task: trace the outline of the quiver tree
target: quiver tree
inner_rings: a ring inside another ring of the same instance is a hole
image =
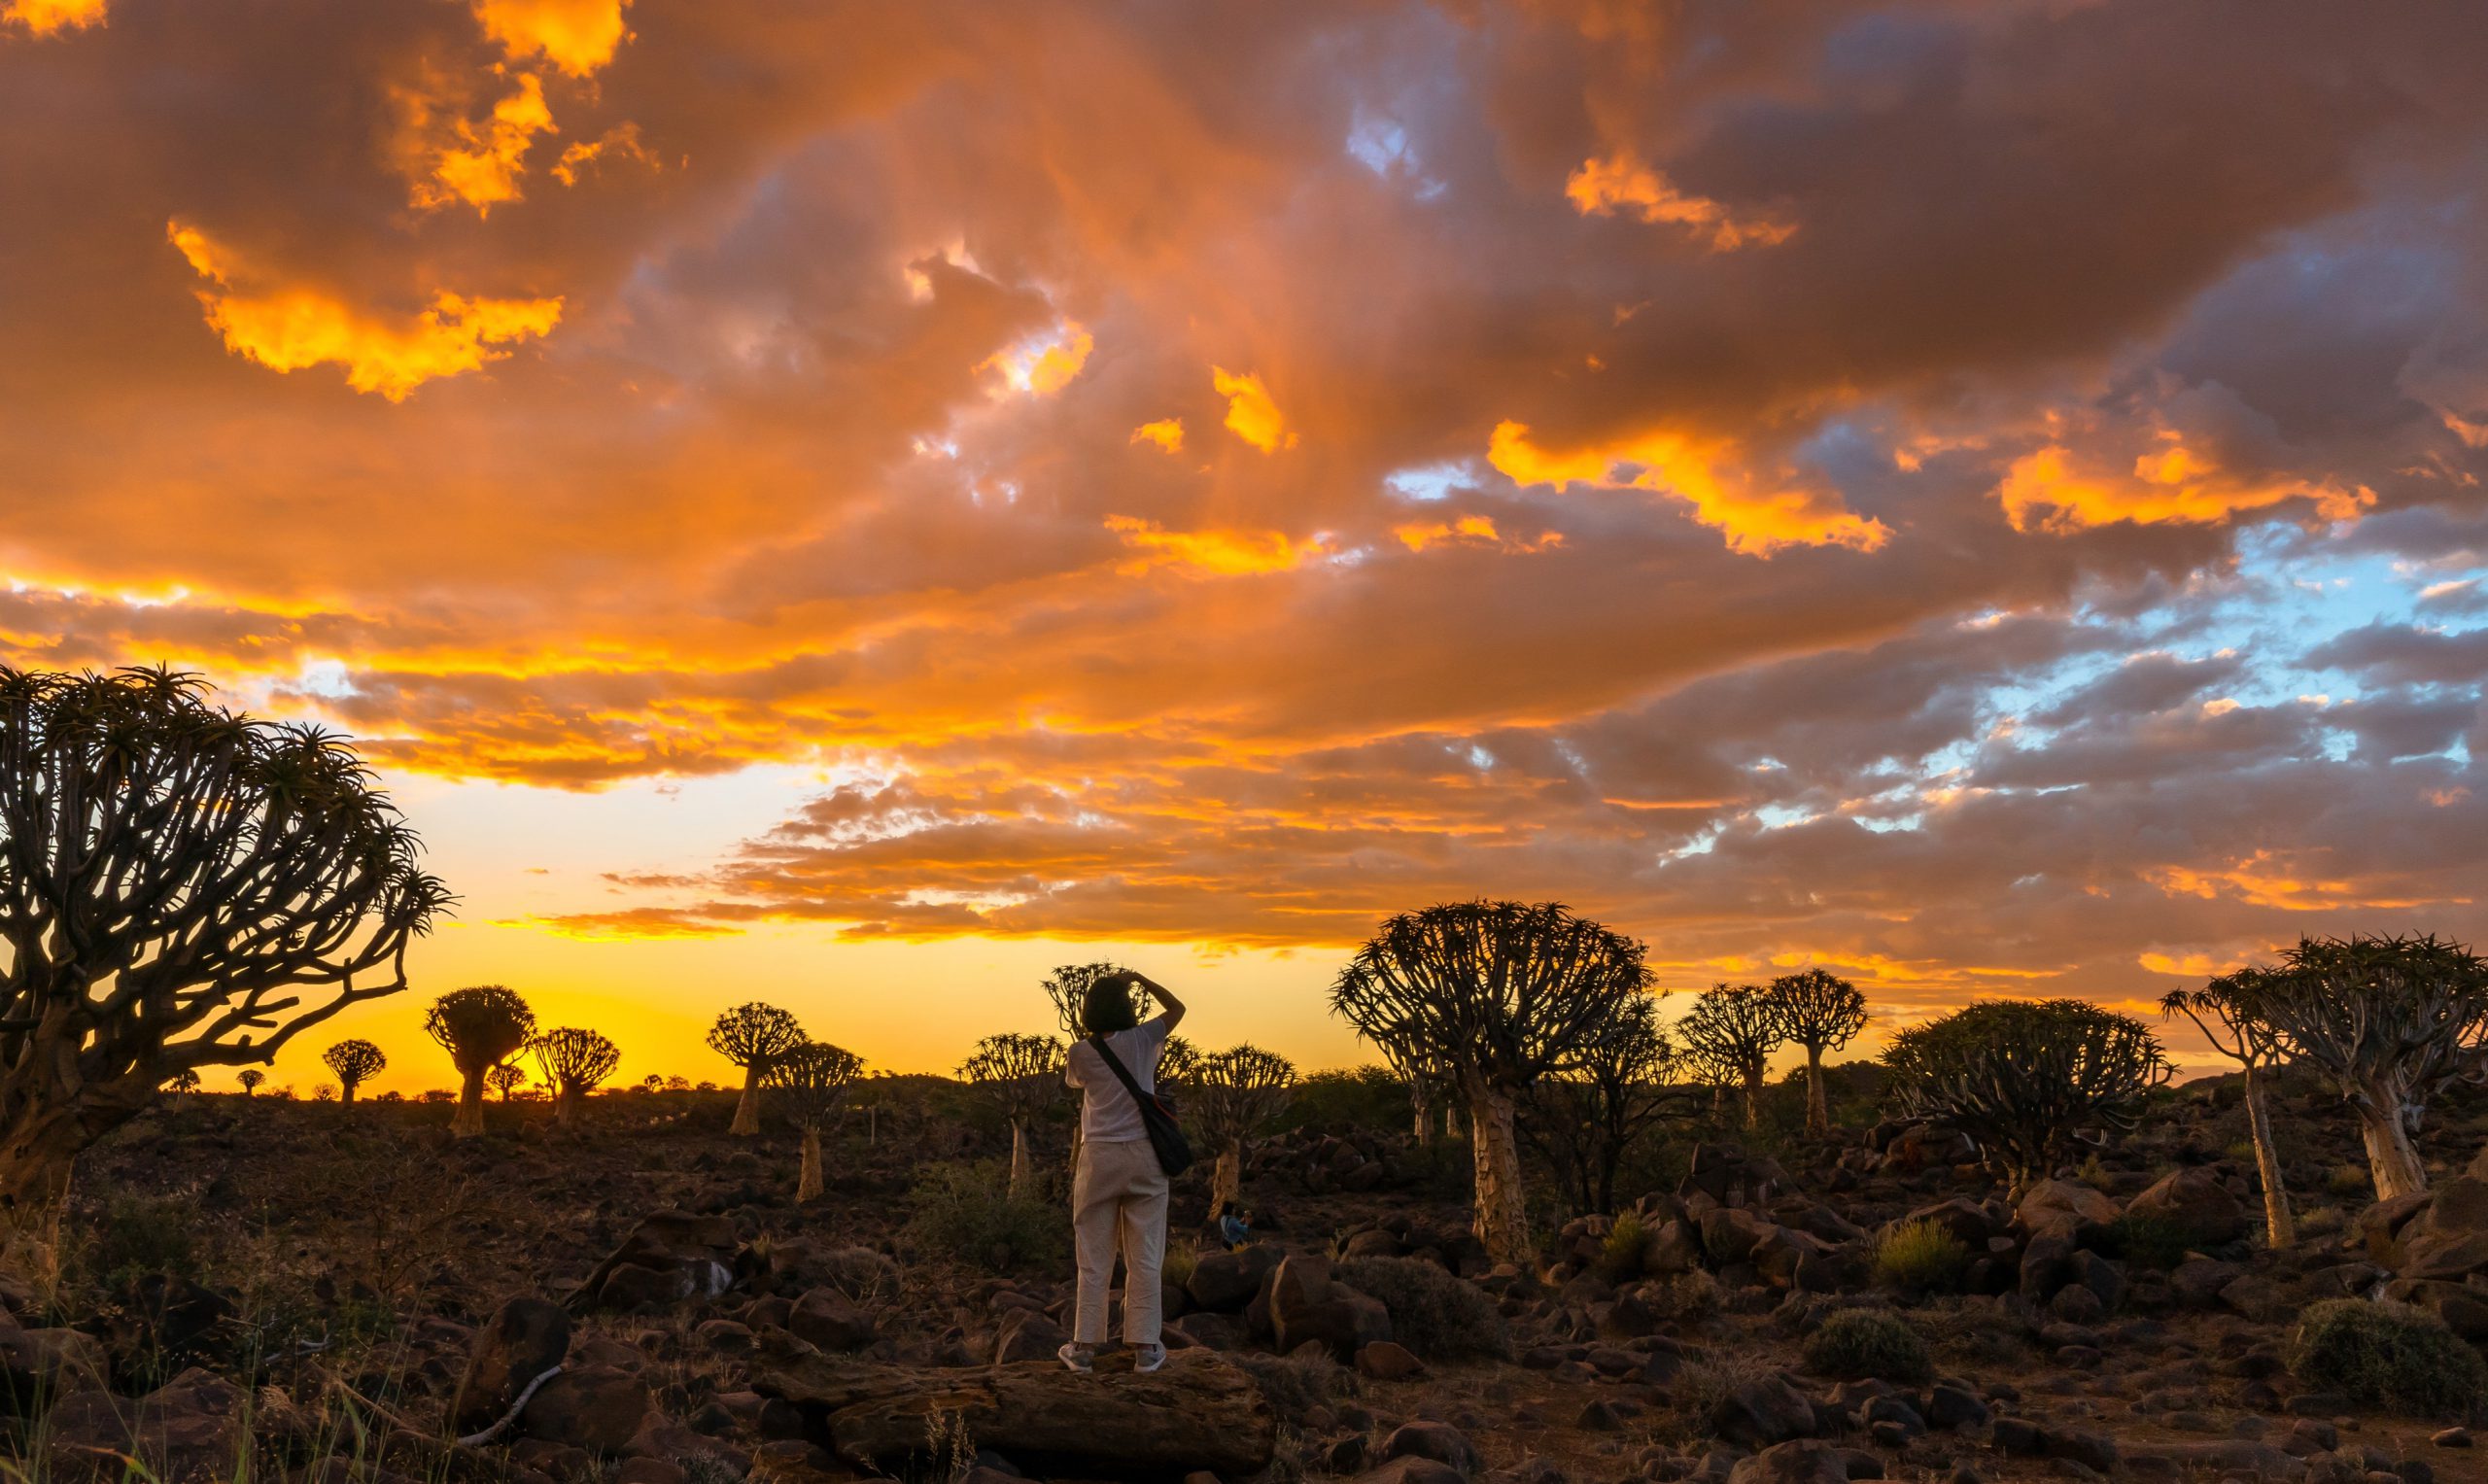
[[[1431,1145],[1434,1141],[1436,1095],[1441,1077],[1437,1069],[1429,1063],[1408,1027],[1385,1027],[1371,1038],[1392,1074],[1407,1087],[1411,1105],[1413,1139],[1421,1147]]]
[[[63,1195],[76,1155],[147,1106],[162,1084],[183,1070],[267,1062],[294,1037],[356,1003],[403,989],[403,949],[451,901],[438,880],[418,869],[419,844],[344,741],[317,727],[256,722],[210,705],[197,677],[156,669],[78,675],[0,669],[0,1206],[47,1205]]]
[[[246,1068],[237,1075],[237,1082],[246,1097],[255,1095],[256,1089],[265,1082],[265,1074],[256,1068]]]
[[[1701,993],[1676,1025],[1677,1039],[1696,1052],[1706,1064],[1729,1075],[1743,1091],[1745,1126],[1752,1128],[1760,1125],[1762,1092],[1770,1055],[1786,1040],[1785,1030],[1767,990],[1757,984],[1730,985],[1723,984]]]
[[[164,1085],[164,1090],[177,1096],[185,1096],[198,1092],[203,1083],[196,1070],[186,1068],[172,1075]]]
[[[563,1027],[536,1036],[528,1044],[537,1062],[542,1084],[554,1089],[556,1101],[555,1123],[563,1127],[574,1126],[579,1102],[614,1072],[620,1060],[619,1051],[609,1039],[591,1029]]]
[[[1803,1047],[1807,1054],[1808,1103],[1806,1127],[1810,1133],[1824,1134],[1830,1127],[1828,1091],[1823,1071],[1823,1053],[1844,1049],[1869,1022],[1869,1011],[1863,995],[1851,983],[1818,968],[1810,968],[1773,980],[1766,991],[1767,1004],[1778,1019],[1783,1039]]]
[[[2271,1125],[2265,1076],[2285,1061],[2286,1052],[2277,1034],[2249,1010],[2265,971],[2249,968],[2212,981],[2201,989],[2172,991],[2161,1000],[2162,1018],[2182,1015],[2199,1029],[2214,1049],[2241,1065],[2244,1085],[2244,1104],[2263,1195],[2268,1246],[2277,1251],[2295,1243],[2295,1226]]]
[[[1141,991],[1129,977],[1130,971],[1113,963],[1100,961],[1088,964],[1060,966],[1040,984],[1060,1019],[1066,1041],[1076,1041],[1086,1036],[1083,1015],[1088,989],[1100,980],[1121,977],[1138,1020],[1146,1007]]]
[[[352,1104],[360,1085],[386,1068],[387,1057],[380,1048],[369,1040],[350,1039],[331,1045],[323,1055],[324,1063],[336,1075],[343,1104]]]
[[[771,1060],[807,1042],[793,1014],[761,1002],[749,1002],[721,1014],[707,1036],[708,1046],[743,1070],[744,1081],[729,1131],[736,1136],[754,1137],[760,1132],[760,1091]]]
[[[2078,1000],[1983,1002],[1894,1035],[1883,1055],[1896,1111],[1907,1117],[1936,1120],[1967,1133],[2017,1190],[2045,1177],[2103,1136],[2128,1134],[2137,1123],[2149,1091],[2167,1081],[2173,1070],[2153,1034],[2141,1021]]]
[[[820,1132],[842,1113],[847,1087],[862,1068],[861,1057],[829,1044],[810,1042],[773,1057],[764,1077],[802,1134],[801,1165],[797,1194],[798,1202],[816,1198],[824,1188]]]
[[[450,1126],[454,1138],[477,1137],[484,1131],[483,1095],[485,1075],[524,1048],[535,1030],[534,1012],[515,991],[497,984],[457,989],[441,995],[427,1014],[426,1030],[449,1052],[463,1081],[459,1104]]]
[[[1675,1049],[1658,1022],[1654,1002],[1646,993],[1626,1000],[1607,1028],[1593,1039],[1577,1067],[1543,1078],[1530,1092],[1520,1126],[1553,1172],[1572,1210],[1611,1215],[1617,1207],[1616,1186],[1624,1159],[1644,1137],[1666,1121],[1693,1115],[1699,1094],[1676,1084],[1680,1073]]]
[[[486,1086],[504,1103],[510,1101],[518,1088],[529,1081],[527,1073],[514,1062],[504,1062],[495,1066],[485,1074]]]
[[[2360,1122],[2379,1200],[2426,1190],[2427,1179],[2413,1141],[2431,1097],[2456,1082],[2479,1080],[2488,1067],[2488,965],[2461,945],[2426,937],[2353,936],[2346,939],[2305,939],[2284,953],[2278,971],[2253,977],[2241,1007],[2283,1039],[2294,1054],[2323,1071],[2350,1103]]]
[[[1007,1190],[1010,1199],[1019,1199],[1025,1192],[1030,1171],[1029,1126],[1050,1108],[1059,1104],[1066,1050],[1059,1039],[1048,1036],[1003,1034],[984,1038],[959,1067],[960,1074],[1008,1123],[1013,1141]]]
[[[1454,1081],[1471,1118],[1476,1232],[1497,1260],[1526,1264],[1531,1258],[1514,1119],[1515,1101],[1542,1076],[1577,1065],[1587,1049],[1650,979],[1641,944],[1575,915],[1560,905],[1480,901],[1438,906],[1389,919],[1342,971],[1332,989],[1332,1008],[1366,1037],[1402,1033]]]
[[[1285,1057],[1244,1044],[1201,1058],[1188,1088],[1187,1109],[1216,1153],[1211,1192],[1211,1210],[1239,1197],[1244,1142],[1256,1128],[1284,1111],[1293,1094],[1297,1076],[1294,1064]]]

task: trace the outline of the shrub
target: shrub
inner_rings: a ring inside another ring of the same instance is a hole
[[[2151,1031],[2139,1021],[2080,1000],[2061,999],[2041,1002],[1987,1001],[1895,1034],[1883,1053],[1895,1110],[1904,1116],[1936,1120],[1968,1132],[1994,1165],[2020,1186],[2040,1179],[2086,1146],[2087,1130],[2130,1133],[2142,1117],[2149,1092],[2168,1080],[2172,1068]]]
[[[2488,1361],[2433,1316],[2404,1304],[2347,1298],[2317,1303],[2305,1311],[2292,1341],[2291,1371],[2309,1387],[2337,1393],[2358,1402],[2414,1416],[2465,1418],[2479,1411],[2488,1393]]]
[[[1966,1243],[1952,1230],[1930,1218],[1902,1223],[1885,1230],[1877,1240],[1874,1262],[1877,1279],[1904,1291],[1930,1293],[1957,1291],[1974,1257]]]
[[[820,1255],[817,1265],[823,1282],[860,1302],[887,1302],[899,1298],[902,1289],[900,1270],[891,1258],[870,1248],[852,1246],[834,1249]]]
[[[1361,1395],[1361,1382],[1355,1373],[1327,1355],[1317,1353],[1280,1357],[1244,1353],[1231,1358],[1256,1379],[1277,1417],[1287,1426],[1301,1428],[1315,1408],[1332,1409],[1339,1400]]]
[[[2113,1251],[2138,1266],[2164,1271],[2182,1262],[2194,1244],[2184,1224],[2162,1212],[2147,1211],[2122,1214],[2108,1226],[2108,1240]]]
[[[1723,1301],[1723,1291],[1717,1280],[1709,1271],[1697,1268],[1668,1280],[1654,1295],[1666,1313],[1681,1321],[1700,1321],[1717,1312]]]
[[[1371,1258],[1347,1260],[1335,1266],[1337,1276],[1354,1288],[1382,1301],[1391,1315],[1394,1338],[1424,1360],[1447,1361],[1470,1358],[1509,1359],[1512,1342],[1501,1312],[1483,1292],[1429,1260],[1408,1258]]]
[[[1816,1374],[1850,1380],[1873,1378],[1907,1384],[1925,1379],[1932,1369],[1925,1342],[1910,1325],[1892,1314],[1870,1309],[1846,1309],[1831,1314],[1805,1343],[1806,1367]]]
[[[1595,1267],[1598,1276],[1610,1283],[1620,1282],[1637,1275],[1641,1269],[1646,1234],[1639,1213],[1628,1211],[1616,1217],[1603,1243]]]
[[[1027,1199],[1013,1200],[1007,1193],[1007,1171],[997,1160],[977,1164],[947,1162],[926,1166],[909,1194],[912,1213],[905,1228],[918,1249],[998,1273],[1062,1268],[1069,1260],[1069,1222],[1055,1205]]]
[[[1188,1285],[1196,1267],[1199,1256],[1197,1246],[1192,1243],[1169,1243],[1164,1252],[1161,1272],[1165,1279],[1178,1286]]]
[[[1716,1432],[1722,1419],[1722,1411],[1730,1396],[1745,1383],[1773,1377],[1778,1373],[1758,1356],[1744,1350],[1715,1350],[1697,1358],[1685,1361],[1669,1386],[1669,1404],[1686,1426],[1682,1430],[1689,1438]]]

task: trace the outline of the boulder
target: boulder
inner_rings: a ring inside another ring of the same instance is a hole
[[[247,1437],[248,1398],[238,1387],[203,1369],[190,1368],[154,1392],[132,1400],[92,1390],[65,1398],[50,1413],[48,1446],[55,1479],[121,1479],[128,1474],[127,1460],[134,1459],[160,1484],[211,1484],[231,1478]]]
[[[1685,1220],[1672,1219],[1659,1225],[1645,1237],[1641,1260],[1642,1271],[1653,1276],[1671,1276],[1690,1271],[1703,1265],[1703,1250],[1695,1225]]]
[[[1480,1465],[1480,1458],[1473,1445],[1463,1432],[1447,1424],[1434,1421],[1413,1421],[1397,1428],[1382,1442],[1378,1454],[1384,1462],[1405,1458],[1425,1459],[1458,1470],[1464,1475],[1473,1473]]]
[[[1349,1363],[1363,1345],[1392,1338],[1388,1310],[1381,1302],[1331,1277],[1328,1261],[1312,1255],[1295,1253],[1280,1264],[1270,1292],[1269,1314],[1276,1348],[1285,1355],[1308,1343],[1319,1343],[1342,1363]]]
[[[637,1374],[608,1365],[585,1365],[566,1369],[538,1390],[520,1417],[519,1430],[525,1436],[592,1453],[618,1453],[630,1443],[648,1414],[651,1397],[646,1383]]]
[[[1891,1225],[1900,1225],[1923,1222],[1932,1224],[1952,1233],[1974,1253],[1985,1250],[1989,1238],[2001,1234],[2006,1225],[1995,1212],[1983,1205],[1957,1196],[1943,1201],[1914,1209]]]
[[[104,1387],[108,1371],[108,1359],[100,1342],[88,1334],[67,1328],[24,1329],[0,1325],[0,1386],[7,1390],[0,1402],[23,1414],[51,1397]]]
[[[2467,1174],[2444,1181],[2427,1194],[2426,1202],[2399,1231],[2400,1261],[2394,1264],[2403,1279],[2459,1281],[2472,1272],[2488,1269],[2488,1180]]]
[[[1059,1348],[1070,1339],[1070,1334],[1049,1316],[1039,1311],[1014,1308],[1005,1312],[996,1332],[993,1360],[996,1364],[1027,1361],[1056,1361]],[[1180,1330],[1181,1321],[1168,1328]]]
[[[1391,1461],[1374,1469],[1356,1476],[1357,1484],[1466,1484],[1467,1476],[1459,1469],[1433,1460],[1411,1455]]]
[[[1815,1433],[1816,1418],[1813,1402],[1785,1381],[1775,1376],[1751,1379],[1735,1387],[1719,1401],[1710,1420],[1718,1436],[1750,1447],[1760,1448]]]
[[[1773,1445],[1736,1463],[1728,1475],[1728,1484],[1849,1484],[1848,1460],[1842,1450],[1819,1440],[1800,1439]]]
[[[1198,1259],[1185,1288],[1192,1301],[1201,1309],[1221,1313],[1238,1313],[1260,1293],[1267,1273],[1282,1260],[1276,1250],[1260,1244],[1236,1250],[1203,1253]]]
[[[117,1371],[144,1370],[160,1375],[180,1364],[214,1362],[224,1356],[227,1322],[238,1313],[233,1302],[223,1294],[188,1279],[161,1273],[146,1273],[121,1286],[98,1328]]]
[[[848,1352],[868,1348],[879,1336],[875,1318],[838,1289],[825,1286],[810,1290],[798,1299],[784,1326],[805,1341],[826,1351]]]
[[[573,1307],[588,1305],[623,1310],[662,1307],[700,1297],[714,1297],[731,1286],[738,1244],[732,1221],[722,1216],[702,1216],[678,1210],[658,1210],[640,1221],[614,1251],[583,1281],[572,1299]]]
[[[954,1417],[970,1435],[1007,1445],[1012,1461],[1032,1473],[1089,1478],[1210,1469],[1227,1477],[1250,1476],[1268,1467],[1275,1448],[1276,1420],[1260,1387],[1248,1373],[1207,1349],[1179,1350],[1156,1372],[1143,1374],[1113,1364],[1080,1375],[1052,1360],[964,1368],[901,1367],[821,1353],[779,1329],[759,1330],[750,1373],[753,1389],[803,1409],[813,1432],[852,1464],[874,1467],[902,1465],[922,1451],[929,1423]]]
[[[451,1405],[453,1431],[463,1435],[483,1430],[506,1415],[522,1391],[537,1376],[561,1363],[568,1353],[570,1331],[569,1315],[561,1307],[537,1297],[520,1296],[506,1300],[471,1337],[466,1365]]]
[[[2034,1234],[2057,1229],[2072,1237],[2084,1227],[2104,1226],[2115,1221],[2119,1213],[2113,1198],[2078,1181],[2054,1179],[2035,1183],[2023,1194],[2017,1208],[2017,1217],[2025,1230]]]
[[[2134,1196],[2126,1205],[2127,1216],[2163,1220],[2191,1245],[2205,1249],[2229,1244],[2246,1232],[2248,1218],[2244,1204],[2210,1171],[2200,1167],[2176,1170]]]
[[[1422,1362],[1403,1346],[1388,1339],[1364,1344],[1356,1353],[1355,1367],[1361,1375],[1387,1382],[1414,1379],[1426,1373]]]

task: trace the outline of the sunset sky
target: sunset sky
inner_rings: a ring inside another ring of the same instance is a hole
[[[415,991],[308,1034],[272,1074],[308,1092],[331,1040],[372,1035],[408,1091],[451,1079],[418,1022],[433,992],[493,980],[622,1043],[622,1075],[730,1076],[698,1039],[719,1007],[766,997],[882,1068],[948,1070],[982,1033],[1050,1028],[1035,984],[1052,964],[1119,957],[1184,990],[1204,1046],[1249,1039],[1317,1067],[1364,1059],[1324,1000],[1343,953],[1388,913],[1475,894],[1560,901],[1642,937],[1671,989],[1820,964],[1858,981],[1892,1026],[1986,994],[2151,999],[2311,931],[2426,929],[2487,938],[2488,411],[2488,6],[2136,0],[834,3],[812,0],[0,0],[0,657],[26,667],[172,663],[257,714],[321,718],[361,738],[463,904],[415,959]]]

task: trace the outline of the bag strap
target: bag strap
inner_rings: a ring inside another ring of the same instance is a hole
[[[1088,1039],[1088,1044],[1096,1050],[1132,1098],[1136,1106],[1146,1106],[1143,1100],[1153,1098],[1154,1094],[1145,1093],[1138,1087],[1135,1079],[1107,1043],[1103,1034],[1093,1034]]]

